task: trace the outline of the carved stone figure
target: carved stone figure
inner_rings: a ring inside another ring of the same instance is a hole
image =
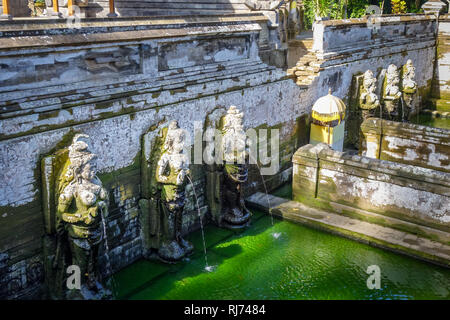
[[[364,73],[362,85],[360,90],[359,105],[362,112],[362,121],[366,120],[367,118],[376,116],[376,110],[379,108],[380,104],[378,97],[375,93],[376,89],[376,84],[377,80],[374,76],[372,70],[368,70]]]
[[[208,120],[210,128],[214,127],[219,130],[222,138],[216,154],[220,153],[223,157],[223,161],[216,161],[216,163],[208,166],[207,170],[208,200],[212,214],[213,220],[220,226],[233,229],[247,226],[250,221],[251,214],[245,205],[242,193],[242,184],[246,182],[248,178],[248,140],[243,127],[243,113],[238,110],[235,106],[230,106],[225,115],[221,114],[218,121],[214,121]]]
[[[63,172],[59,188],[59,196],[57,200],[56,225],[57,243],[56,256],[54,262],[55,268],[61,258],[69,252],[69,264],[79,266],[81,273],[81,285],[85,299],[87,292],[95,295],[103,291],[103,287],[100,283],[100,277],[97,264],[99,247],[103,239],[104,230],[101,222],[108,214],[108,195],[101,182],[96,175],[96,164],[97,156],[91,152],[88,143],[89,136],[82,134],[76,134],[69,148],[68,155],[69,164]],[[68,252],[64,252],[64,243],[68,244]]]
[[[400,78],[398,68],[392,64],[388,66],[385,78],[383,88],[383,96],[384,110],[388,119],[391,120],[398,120],[399,115],[398,108],[399,103],[401,96],[401,92],[399,86],[400,82]]]
[[[408,59],[406,64],[402,67],[402,89],[403,95],[402,114],[402,118],[403,122],[407,122],[412,109],[414,108],[414,96],[417,90],[417,84],[415,81],[415,67],[414,67],[411,59]]]
[[[188,155],[184,152],[185,146],[185,134],[183,130],[179,128],[177,121],[172,121],[169,125],[163,148],[163,151],[156,167],[156,181],[160,184],[161,194],[160,216],[162,217],[161,242],[158,252],[159,257],[164,260],[170,262],[178,261],[193,251],[193,245],[181,237],[182,225],[182,215],[185,203],[185,188],[189,171],[189,160]]]
[[[31,11],[31,16],[35,17],[38,16],[42,16],[46,15],[46,2],[43,0],[28,0],[28,7]]]

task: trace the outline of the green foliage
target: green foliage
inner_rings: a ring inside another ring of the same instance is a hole
[[[405,13],[407,12],[407,8],[406,3],[404,0],[391,0],[392,12],[394,14],[400,14]]]
[[[316,16],[321,17],[328,17],[331,19],[358,18],[365,16],[367,7],[372,4],[377,3],[369,0],[304,0],[304,16],[306,28],[310,29],[312,26]],[[416,13],[421,12],[421,7],[426,0],[392,0],[388,1],[384,0],[379,0],[377,4],[383,11],[384,14],[398,14],[410,12],[411,13]]]
[[[304,2],[305,14],[304,12],[305,19],[305,23],[307,28],[311,28],[316,16],[321,17],[328,17],[331,19],[358,18],[364,16],[366,8],[369,4],[369,0],[349,0],[345,1],[333,0],[305,0]]]

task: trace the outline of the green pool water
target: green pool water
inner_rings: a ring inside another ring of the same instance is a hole
[[[450,129],[450,118],[446,118],[434,117],[433,118],[431,114],[420,114],[412,117],[411,122],[416,124],[433,127],[446,129]]]
[[[196,231],[187,238],[195,244],[195,252],[189,259],[174,265],[169,265],[156,261],[140,260],[116,274],[115,279],[118,299],[450,299],[450,270],[376,248],[286,221],[275,219],[273,226],[270,217],[254,210],[253,222],[250,228],[240,233],[222,229],[209,225],[205,229],[208,264],[214,267],[214,271],[206,272],[201,233]],[[368,290],[366,283],[369,276],[366,272],[369,265],[378,265],[381,270],[381,289]],[[288,187],[277,191],[281,195],[287,196],[290,191]]]

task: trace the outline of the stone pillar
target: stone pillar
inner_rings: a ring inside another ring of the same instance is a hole
[[[63,16],[59,9],[59,0],[50,0],[52,1],[46,0],[48,15],[51,16],[56,16],[60,18],[64,17]]]
[[[383,120],[378,118],[369,118],[364,121],[361,125],[361,129],[359,155],[364,156],[369,158],[380,159],[382,136],[383,132],[382,128]]]
[[[115,5],[114,0],[109,0],[109,13],[107,15],[107,17],[113,18],[118,16],[117,15],[115,11]]]
[[[67,4],[68,10],[68,16],[72,16],[74,15],[73,0],[68,0]]]
[[[317,197],[319,172],[320,168],[320,160],[319,153],[325,149],[330,149],[330,147],[323,143],[321,143],[314,146],[310,144],[300,147],[295,153],[292,160],[293,164],[292,192],[293,200],[305,203],[312,203]]]

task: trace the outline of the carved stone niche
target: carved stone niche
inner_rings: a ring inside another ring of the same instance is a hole
[[[207,199],[213,222],[220,227],[232,229],[237,229],[247,227],[250,223],[251,214],[245,205],[242,191],[242,187],[248,178],[248,143],[246,135],[242,125],[243,115],[236,107],[231,106],[228,110],[223,107],[219,107],[213,110],[206,118],[204,128],[206,137],[205,154],[205,164],[207,184]],[[230,147],[233,143],[235,148]],[[237,161],[239,157],[241,161]]]
[[[396,65],[390,64],[387,68],[383,83],[382,95],[383,113],[383,118],[389,120],[393,121],[397,121],[401,120],[401,116],[400,101],[402,94],[400,88],[400,74],[398,69]]]
[[[108,195],[101,182],[96,175],[96,164],[97,156],[90,151],[89,136],[82,134],[76,134],[73,138],[71,145],[58,150],[52,154],[43,158],[41,162],[43,201],[43,206],[45,233],[43,240],[44,268],[46,286],[48,298],[53,299],[108,299],[112,298],[111,292],[102,285],[103,280],[98,265],[98,249],[103,245],[105,232],[103,222],[108,213]],[[69,275],[73,277],[68,281]],[[73,284],[69,288],[68,283]]]
[[[350,99],[348,117],[346,120],[346,130],[347,134],[346,139],[346,146],[350,146],[358,149],[360,140],[360,126],[364,120],[370,117],[378,117],[380,114],[380,104],[377,92],[379,92],[377,84],[377,80],[374,76],[372,70],[368,70],[363,74],[358,74],[353,76],[350,94]]]
[[[139,203],[141,210],[140,221],[144,258],[158,258],[165,262],[174,263],[193,253],[193,245],[182,238],[182,220],[186,197],[185,188],[188,182],[189,168],[189,156],[187,152],[186,137],[183,129],[179,128],[177,121],[163,123],[150,129],[142,138],[142,153],[141,174],[142,198]]]
[[[417,112],[416,107],[416,100],[417,84],[415,80],[415,68],[411,59],[408,59],[405,65],[403,65],[401,73],[401,77],[402,81],[401,85],[402,95],[402,122],[408,122],[410,116],[412,112]]]

